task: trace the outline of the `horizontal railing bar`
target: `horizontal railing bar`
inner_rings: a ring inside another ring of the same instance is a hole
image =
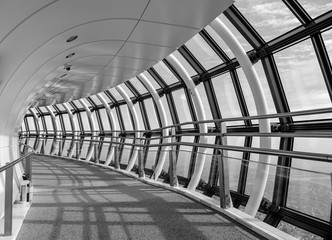
[[[2,172],[9,168],[13,167],[13,166],[22,161],[33,153],[29,153],[25,155],[11,162],[10,162],[6,165],[0,168],[0,172]]]
[[[127,132],[142,132],[142,133],[146,132],[159,131],[165,129],[176,127],[179,127],[185,125],[191,125],[207,123],[212,123],[231,122],[235,121],[256,120],[274,118],[292,117],[296,116],[313,115],[321,114],[332,113],[332,108],[320,108],[322,109],[307,110],[291,112],[283,113],[279,113],[262,115],[239,117],[229,118],[219,119],[215,119],[200,121],[185,122],[168,126],[147,131],[148,130],[131,130]],[[112,130],[111,132],[121,133],[125,131],[119,130]],[[42,130],[38,132],[56,133],[54,132],[56,131],[48,131]],[[100,132],[98,131],[86,131],[89,132]],[[73,131],[76,132],[86,132],[84,131]],[[62,131],[58,131],[56,132],[62,133]]]
[[[164,143],[158,144],[149,144],[148,147],[161,147],[180,146],[182,145],[187,146],[207,148],[214,149],[226,150],[230,151],[245,152],[252,153],[269,155],[287,157],[298,158],[317,161],[328,162],[332,162],[332,155],[318,153],[314,153],[295,151],[290,151],[270,149],[260,148],[246,147],[238,146],[222,145],[208,144],[200,143],[178,142],[172,142],[165,144]],[[89,140],[79,139],[73,139],[73,141],[80,141],[92,143],[97,143],[101,142],[106,143],[117,145],[125,145],[142,148],[147,146],[143,144],[126,143],[122,143],[110,141]],[[59,138],[53,138],[51,139],[63,140]]]

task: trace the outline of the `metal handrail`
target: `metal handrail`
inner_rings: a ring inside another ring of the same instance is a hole
[[[245,152],[252,153],[269,155],[286,157],[306,159],[309,160],[325,162],[332,162],[332,155],[330,154],[315,153],[307,152],[295,151],[291,151],[272,149],[258,148],[227,145],[220,145],[201,143],[179,142],[171,142],[166,144],[164,143],[149,144],[148,147],[164,147],[179,146],[183,145],[186,146],[207,148],[224,150],[240,152]],[[117,145],[125,145],[135,147],[146,147],[147,145],[136,143],[127,143],[125,142],[121,143],[117,141],[104,141],[102,142]],[[92,143],[98,143],[101,141],[97,140],[71,139],[73,141],[80,141]],[[58,141],[65,140],[62,138],[51,138]],[[126,139],[123,137],[112,137],[118,139]],[[46,137],[39,137],[42,139],[49,139]],[[175,137],[173,135],[168,137]]]
[[[130,130],[127,132],[137,132],[146,133],[154,131],[160,131],[164,129],[180,127],[180,126],[189,125],[194,125],[206,123],[215,123],[230,122],[235,121],[256,120],[274,118],[293,117],[297,116],[314,115],[321,114],[332,113],[332,108],[320,108],[322,109],[307,110],[297,111],[285,113],[280,113],[261,115],[252,116],[236,117],[232,118],[214,119],[201,121],[197,121],[185,122],[168,126],[154,129],[152,130]],[[77,130],[79,131],[70,131],[73,132],[100,132],[98,131],[83,131]],[[120,130],[112,130],[109,132],[115,132],[120,133],[124,131]],[[39,132],[48,132],[45,130],[39,130]],[[51,132],[55,133],[55,131],[51,131]],[[63,133],[61,132],[63,131],[58,131],[59,132]]]
[[[25,174],[27,178],[27,179],[31,181],[31,161],[30,156],[34,153],[28,153],[11,162],[6,163],[6,165],[2,167],[0,167],[0,173],[6,171],[5,184],[5,200],[4,221],[4,236],[11,236],[12,232],[13,208],[12,203],[13,205],[13,167],[24,160],[26,161],[25,166]]]

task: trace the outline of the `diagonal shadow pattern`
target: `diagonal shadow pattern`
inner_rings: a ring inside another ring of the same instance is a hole
[[[200,204],[178,194],[143,183],[115,172],[86,163],[42,155],[38,155],[33,158],[33,174],[34,196],[33,202],[17,238],[21,240],[26,239],[117,239],[151,239],[155,240],[164,239],[263,239],[263,238],[227,218]]]

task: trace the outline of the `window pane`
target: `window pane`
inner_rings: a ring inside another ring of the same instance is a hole
[[[62,116],[64,124],[66,131],[67,132],[73,131],[72,130],[70,122],[70,119],[68,114],[62,114]]]
[[[178,82],[178,80],[173,74],[170,70],[163,62],[159,62],[159,63],[153,66],[153,67],[158,73],[167,84],[169,85],[173,83]]]
[[[96,95],[91,95],[90,97],[95,104],[97,105],[101,105],[102,103],[101,102]]]
[[[115,108],[112,109],[112,110],[115,122],[114,124],[115,126],[115,130],[120,130],[120,125],[118,115]]]
[[[61,111],[66,111],[66,110],[63,106],[62,104],[56,104],[56,105],[59,109]]]
[[[254,66],[255,69],[259,79],[262,86],[263,90],[267,103],[268,109],[270,114],[276,113],[276,111],[272,96],[266,77],[261,61],[258,61]],[[276,121],[278,121],[277,119]]]
[[[151,98],[144,101],[144,103],[147,111],[148,119],[148,120],[150,124],[151,129],[155,129],[160,127],[158,122],[155,107],[152,99]]]
[[[50,115],[46,115],[42,116],[44,117],[47,130],[49,131],[53,131],[53,125],[52,120]]]
[[[193,121],[192,120],[190,112],[188,105],[186,96],[184,92],[185,91],[181,89],[176,91],[172,92],[174,100],[176,109],[179,119],[180,123],[189,122]],[[190,124],[186,124],[188,125],[181,126],[181,128],[191,128],[194,126]]]
[[[31,131],[37,130],[36,129],[35,122],[33,117],[28,117],[26,118],[28,123],[29,129]]]
[[[185,44],[188,48],[199,61],[203,66],[207,70],[215,66],[219,65],[223,62],[214,51],[207,43],[199,34],[196,34],[195,36],[186,43]]]
[[[136,103],[134,106],[134,108],[136,111],[138,118],[139,125],[139,129],[137,130],[144,130],[145,128],[142,116],[141,110],[139,106],[139,103]]]
[[[308,0],[298,0],[298,1],[303,7],[311,16],[313,18],[315,18],[320,15],[331,10],[332,10],[332,2],[329,0],[314,0],[316,1]]]
[[[182,65],[186,70],[190,76],[193,76],[197,74],[197,73],[190,65],[181,54],[177,51],[176,51],[172,53],[176,58]]]
[[[99,110],[97,110],[93,112],[92,111],[91,115],[94,122],[95,127],[95,131],[99,131],[100,130],[99,123],[97,119],[96,112]]]
[[[265,41],[269,41],[279,36],[300,25],[300,23],[297,19],[283,2],[279,0],[273,0],[265,1],[257,0],[251,1],[241,0],[237,0],[234,4],[240,11],[244,16],[257,31],[265,40]]]
[[[288,101],[291,111],[316,109],[319,108],[331,107],[331,103],[323,77],[321,71],[316,55],[310,40],[305,41],[275,54],[275,58],[279,71],[282,82]]]
[[[99,111],[100,115],[104,130],[106,131],[111,130],[111,129],[108,117],[106,110],[107,109],[102,108],[104,109],[99,109]]]
[[[173,123],[169,107],[167,100],[165,96],[164,96],[160,98],[166,114],[167,123],[168,125],[172,125],[175,123]]]
[[[328,221],[330,220],[330,212],[331,204],[330,199],[332,199],[330,174],[332,166],[332,163],[320,162],[301,159],[292,159],[292,167],[309,170],[317,171],[318,173],[306,172],[293,169],[291,171],[288,195],[287,207],[290,207],[294,209],[319,218]],[[312,152],[326,154],[331,154],[330,148],[331,150],[332,139],[318,138],[295,138],[294,147],[294,151]],[[324,174],[318,174],[320,173],[326,173]]]
[[[86,112],[81,112],[79,113],[81,117],[84,130],[85,131],[90,131],[91,129],[90,130],[89,120],[87,116]]]
[[[130,115],[129,110],[127,106],[128,105],[121,105],[120,108],[124,124],[125,128],[125,130],[133,130],[132,121]]]
[[[325,46],[327,50],[329,57],[329,58],[332,63],[332,30],[328,30],[330,31],[327,31],[323,33],[322,32],[322,36],[324,40]]]
[[[239,105],[233,84],[230,76],[229,73],[224,74],[212,79],[212,81],[218,102],[221,113],[223,118],[242,117],[241,111]],[[243,124],[243,121],[239,122],[227,122],[227,125],[232,125]]]
[[[72,101],[77,108],[83,108],[82,104],[77,100],[74,100]]]
[[[143,94],[148,92],[147,90],[141,82],[136,78],[132,78],[130,81],[132,84],[140,94]]]

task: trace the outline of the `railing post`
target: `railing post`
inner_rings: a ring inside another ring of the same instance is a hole
[[[139,142],[141,146],[140,145],[138,152],[139,150],[138,157],[138,173],[140,178],[145,178],[144,165],[144,149],[143,145],[144,145],[143,135],[141,132]]]
[[[169,167],[170,186],[174,187],[178,187],[177,170],[177,165],[176,167],[177,159],[176,145],[172,145],[170,149],[169,158],[170,158]],[[171,136],[172,134],[171,141],[173,143],[177,142],[176,141],[175,132],[176,134],[175,128],[172,128],[171,131]]]
[[[6,236],[10,236],[12,233],[12,214],[13,194],[13,167],[11,167],[6,170],[5,195],[5,200],[4,223],[4,235]]]
[[[114,165],[115,169],[120,170],[120,158],[119,160],[120,153],[120,149],[119,151],[120,145],[120,139],[118,139],[118,136],[115,136],[115,141],[116,143],[114,147]]]
[[[228,161],[227,156],[228,158],[228,152],[224,150],[220,150],[220,154],[218,154],[218,160],[219,180],[220,204],[220,207],[224,209],[232,207],[232,203],[230,193],[229,176]],[[227,145],[227,140],[225,136],[224,135],[227,131],[227,127],[225,122],[222,122],[220,126],[221,132],[221,144],[223,145]]]

